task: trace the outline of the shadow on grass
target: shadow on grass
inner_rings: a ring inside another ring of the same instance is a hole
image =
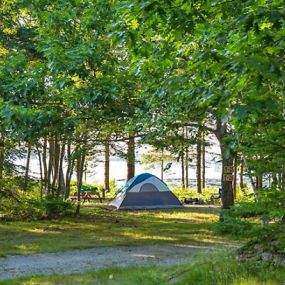
[[[219,209],[215,208],[201,207],[186,207],[182,209],[176,209],[149,211],[111,211],[89,206],[82,209],[82,214],[77,217],[67,217],[57,220],[25,222],[7,222],[0,224],[0,246],[2,255],[21,254],[32,254],[40,252],[52,252],[57,251],[83,248],[136,245],[157,244],[163,243],[200,245],[208,247],[219,244],[231,244],[222,238],[214,235],[210,228],[212,223],[218,219],[218,213]]]

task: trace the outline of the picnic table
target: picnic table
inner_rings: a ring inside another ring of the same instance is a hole
[[[80,196],[83,202],[83,203],[92,200],[99,199],[100,203],[102,203],[102,199],[99,192],[98,193],[98,188],[93,186],[89,186],[83,185],[80,189]],[[76,192],[78,191],[74,192],[73,196],[70,197],[71,200],[77,200],[77,195],[79,194]],[[97,197],[94,197],[95,196]]]

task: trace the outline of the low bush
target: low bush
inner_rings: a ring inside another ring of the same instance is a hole
[[[206,201],[210,201],[212,195],[215,197],[219,196],[218,195],[218,188],[215,187],[203,189],[203,191],[200,195],[200,193],[197,193],[197,189],[194,187],[183,189],[180,187],[171,187],[171,189],[175,194],[178,198],[179,200],[183,202],[185,198],[186,199],[197,198],[200,200]]]
[[[215,223],[212,227],[215,232],[222,235],[226,234],[236,238],[239,238],[251,236],[253,231],[254,231],[255,225],[255,224],[248,221],[232,214],[233,213],[229,210],[223,210],[220,217],[221,217],[219,222]]]
[[[71,213],[73,209],[73,205],[69,201],[53,200],[46,200],[40,201],[30,198],[22,198],[21,201],[16,201],[13,199],[10,198],[1,200],[0,211],[2,214],[2,219],[11,220],[34,220],[50,218],[54,218],[66,215]]]

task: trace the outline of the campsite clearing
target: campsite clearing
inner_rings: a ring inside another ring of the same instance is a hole
[[[218,243],[223,239],[211,231],[211,224],[218,220],[219,208],[212,206],[193,206],[180,209],[170,210],[142,211],[110,211],[92,206],[86,206],[82,208],[82,215],[78,217],[70,217],[54,220],[48,220],[24,222],[2,222],[0,225],[0,241],[1,255],[30,254],[88,248],[118,246],[127,246],[168,243],[197,244],[206,243],[211,244]]]

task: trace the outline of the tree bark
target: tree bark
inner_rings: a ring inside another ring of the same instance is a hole
[[[61,148],[60,151],[60,155],[58,171],[58,178],[57,197],[61,196],[62,197],[64,195],[65,191],[64,171],[63,170],[64,163],[65,147],[66,147],[65,142],[62,142]]]
[[[129,138],[127,145],[127,180],[128,180],[135,176],[135,140],[134,136],[130,135]]]
[[[181,179],[182,189],[185,189],[185,168],[184,164],[185,160],[184,154],[184,150],[182,148],[181,155]]]
[[[27,155],[26,165],[25,169],[24,184],[24,185],[23,189],[26,193],[28,185],[29,173],[30,164],[31,150],[31,146],[32,145],[28,144]]]
[[[80,214],[80,209],[81,193],[81,189],[83,176],[85,159],[86,153],[84,150],[81,150],[81,152],[78,157],[77,160],[76,171],[77,169],[77,205],[75,214],[78,215]]]
[[[198,193],[202,193],[201,173],[201,149],[202,151],[201,144],[201,132],[199,129],[198,132],[197,139],[198,137],[196,148],[196,171],[197,187],[197,191]]]
[[[47,179],[47,195],[48,197],[53,196],[51,192],[52,192],[52,185],[51,180],[52,174],[54,163],[54,144],[53,140],[50,140],[49,143],[49,148],[48,152],[49,152],[48,162]]]
[[[234,169],[233,184],[233,190],[234,200],[236,200],[237,194],[237,169],[238,165],[237,167],[238,158],[236,154],[234,161]]]
[[[244,162],[243,158],[241,158],[240,173],[240,189],[243,190],[244,188],[244,183],[243,179],[244,171]]]
[[[226,135],[228,135],[227,130],[227,125],[222,123],[218,120],[217,119],[215,134],[219,142],[220,146],[221,153],[222,159],[222,174],[221,178],[222,192],[222,208],[226,209],[229,208],[234,205],[234,201],[233,188],[232,181],[229,181],[229,176],[227,176],[227,180],[225,174],[227,174],[225,171],[225,167],[233,167],[233,159],[231,155],[230,149],[225,140]]]
[[[54,198],[57,191],[58,190],[56,186],[58,184],[59,176],[60,155],[60,144],[57,137],[55,137],[54,145],[53,160],[53,173],[52,186],[51,191],[52,189],[52,197]]]
[[[205,189],[206,187],[206,180],[205,176],[206,172],[206,162],[205,158],[206,154],[205,143],[205,136],[203,135],[202,153],[202,188]]]
[[[47,140],[45,137],[43,145],[43,152],[42,156],[43,168],[44,186],[46,192],[48,189],[48,175],[47,158]]]
[[[102,195],[102,198],[105,199],[106,194],[107,193],[105,192],[110,190],[110,146],[109,142],[106,142],[105,145],[105,162],[104,169],[105,167],[104,176],[104,187]]]
[[[164,161],[162,158],[161,163],[161,179],[163,182],[164,178]]]
[[[185,153],[185,187],[188,188],[189,188],[189,148],[187,145]]]
[[[65,176],[65,188],[64,199],[66,199],[69,197],[70,193],[70,184],[73,172],[74,166],[74,160],[72,157],[71,144],[69,141],[67,144],[67,168]]]
[[[262,175],[258,175],[256,178],[256,188],[257,190],[262,189],[263,185],[263,176]]]
[[[5,144],[4,131],[0,132],[0,190],[2,190],[3,186],[3,176],[4,168],[5,152]]]
[[[36,144],[36,148],[39,162],[40,174],[40,199],[42,202],[43,198],[43,178],[44,180],[43,175],[43,171],[42,160],[40,151],[37,145]]]

